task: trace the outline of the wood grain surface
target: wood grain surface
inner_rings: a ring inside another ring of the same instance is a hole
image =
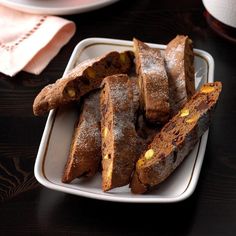
[[[0,73],[0,235],[166,235],[215,235],[231,236],[236,235],[236,103],[236,45],[229,42],[215,34],[207,24],[203,14],[204,10],[201,0],[190,1],[186,0],[175,1],[167,0],[121,0],[113,5],[91,12],[63,17],[74,21],[77,26],[76,34],[51,62],[43,72],[37,76],[22,72],[11,78]],[[215,80],[223,81],[223,91],[211,127],[204,161],[199,181],[193,195],[185,201],[172,204],[126,204],[106,202],[88,199],[57,192],[47,189],[35,181],[33,170],[36,156],[46,120],[46,115],[42,117],[34,117],[32,111],[32,103],[37,93],[46,85],[53,82],[62,75],[73,49],[80,40],[90,37],[104,37],[131,40],[135,37],[147,42],[166,44],[178,34],[188,34],[194,42],[194,47],[208,51],[215,58]]]

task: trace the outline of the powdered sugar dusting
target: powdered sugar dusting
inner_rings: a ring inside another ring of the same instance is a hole
[[[125,105],[127,103],[128,91],[127,87],[127,83],[123,83],[122,81],[119,82],[114,85],[116,86],[111,86],[110,89],[110,95],[112,102],[116,108],[117,109],[122,110],[122,109]]]
[[[167,68],[170,69],[176,67],[181,65],[178,63],[182,63],[181,59],[183,59],[184,51],[184,45],[182,42],[180,45],[179,43],[177,47],[173,47],[167,48],[165,55],[165,59]]]
[[[109,82],[109,79],[107,83],[107,88],[109,92],[109,100],[110,98],[109,104],[111,105],[112,109],[112,113],[109,114],[109,119],[111,119],[112,125],[112,131],[114,138],[115,142],[119,140],[123,140],[127,134],[127,130],[132,129],[132,128],[135,130],[134,124],[132,123],[134,120],[134,115],[136,111],[133,106],[133,83],[130,82],[128,78],[123,75],[119,76],[116,76],[116,78],[111,78]],[[136,105],[136,109],[138,108]],[[128,139],[127,142],[129,142]],[[132,138],[134,137],[129,137]]]
[[[91,142],[95,145],[93,146],[99,147],[101,146],[101,142],[100,125],[99,126],[100,118],[100,112],[99,101],[100,91],[98,91],[85,98],[82,112],[80,116],[80,122],[78,128],[77,126],[78,131],[78,135],[77,144],[78,145],[84,148],[90,148],[91,150]]]
[[[124,130],[127,125],[125,122],[126,120],[126,123],[129,119],[130,109],[129,105],[128,88],[129,90],[128,79],[125,83],[124,80],[117,80],[117,83],[113,84],[110,88],[110,97],[112,101],[113,107],[116,110],[113,110],[113,132],[114,138],[115,140],[119,140],[123,138],[124,136]]]
[[[170,69],[176,66],[177,64],[177,60],[175,56],[175,54],[167,54],[166,57],[166,63],[167,69]]]
[[[86,148],[90,149],[92,148],[91,143],[92,143],[94,147],[100,147],[101,145],[101,136],[100,132],[99,123],[98,122],[94,123],[95,122],[91,119],[92,120],[83,120],[80,124],[78,132],[78,137],[76,141],[78,146],[81,148]]]
[[[119,123],[115,123],[117,124],[113,126],[113,130],[114,140],[119,140],[124,138],[124,125],[125,127],[124,121],[123,123],[120,119]]]
[[[176,52],[180,52],[183,53],[184,49],[184,44],[179,44],[175,50]]]
[[[161,76],[166,76],[166,73],[164,65],[164,61],[159,50],[160,49],[148,49],[150,50],[143,52],[145,53],[141,53],[140,62],[141,60],[141,67],[142,73],[147,74],[157,74]]]
[[[173,114],[176,113],[186,100],[188,96],[188,91],[190,94],[191,85],[193,80],[194,84],[194,78],[190,78],[186,72],[186,70],[191,70],[191,61],[190,57],[193,52],[189,51],[192,48],[188,46],[189,41],[186,36],[178,36],[170,42],[167,47],[165,51],[165,60],[167,72],[169,77],[170,97],[171,109]]]

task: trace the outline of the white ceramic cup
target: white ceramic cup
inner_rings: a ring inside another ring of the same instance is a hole
[[[236,0],[202,0],[205,7],[208,12],[215,18],[221,22],[229,26],[236,28]]]

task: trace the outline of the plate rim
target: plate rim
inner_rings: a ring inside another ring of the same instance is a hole
[[[49,15],[69,15],[74,14],[87,12],[102,8],[112,4],[119,1],[120,0],[100,0],[97,4],[96,2],[89,4],[84,4],[80,6],[76,7],[72,6],[68,7],[50,7],[52,8],[45,7],[41,7],[33,5],[27,5],[27,3],[23,4],[24,3],[18,3],[11,0],[0,0],[0,3],[5,6],[9,7],[16,10],[28,13],[38,14]]]
[[[190,196],[194,191],[198,182],[202,164],[203,163],[208,136],[209,130],[206,131],[201,138],[198,144],[198,153],[196,157],[191,176],[191,178],[187,187],[180,195],[173,197],[151,197],[145,198],[145,195],[140,195],[140,197],[126,197],[121,197],[114,194],[110,195],[109,194],[100,196],[101,194],[84,192],[83,190],[75,189],[70,186],[70,188],[52,183],[51,181],[47,179],[43,172],[44,158],[45,153],[54,121],[56,117],[56,110],[51,110],[49,113],[44,130],[40,144],[35,163],[34,169],[34,173],[37,181],[46,187],[54,190],[94,199],[108,201],[116,202],[135,203],[169,203],[178,202],[184,200]],[[90,45],[95,43],[112,44],[126,46],[132,46],[132,41],[116,39],[104,38],[87,38],[78,43],[74,49],[69,60],[63,75],[73,68],[76,61],[76,55],[86,47]],[[207,61],[208,67],[208,71],[207,82],[214,82],[214,60],[212,56],[207,52],[199,49],[194,49],[194,53],[202,57]],[[164,49],[167,45],[159,44],[147,43],[151,46],[158,47]],[[199,157],[199,153],[203,154]]]

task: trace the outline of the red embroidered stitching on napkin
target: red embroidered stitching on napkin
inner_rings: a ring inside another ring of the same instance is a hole
[[[42,16],[42,17],[34,27],[22,36],[15,42],[14,43],[13,45],[5,44],[1,42],[0,43],[0,47],[6,49],[4,50],[10,51],[12,50],[17,46],[23,41],[33,34],[43,23],[46,20],[47,16]]]

